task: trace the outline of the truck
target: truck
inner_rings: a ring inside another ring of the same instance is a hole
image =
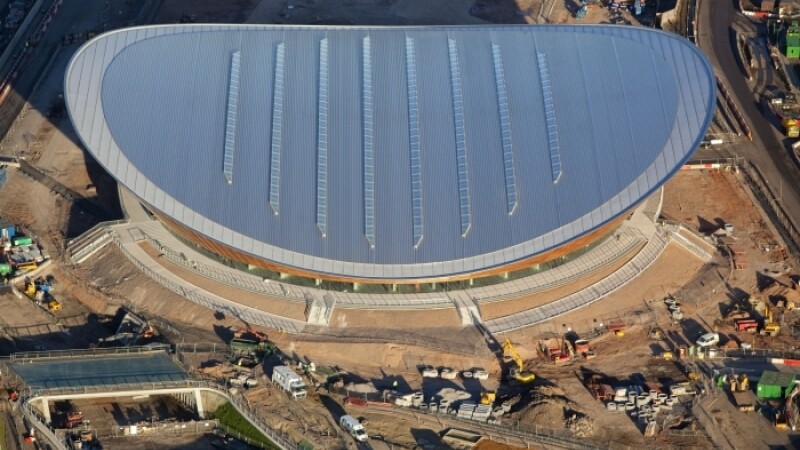
[[[307,395],[306,386],[301,377],[287,366],[277,366],[273,368],[272,382],[288,393],[292,398],[297,399],[305,398]]]
[[[757,402],[754,393],[750,389],[745,391],[732,391],[732,395],[738,410],[744,412],[751,412],[755,411],[755,407]]]
[[[365,430],[362,424],[357,420],[353,417],[349,415],[345,415],[341,417],[339,422],[343,429],[344,429],[355,439],[359,442],[366,442],[368,439],[368,435]]]

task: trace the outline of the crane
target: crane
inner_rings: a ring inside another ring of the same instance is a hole
[[[516,364],[510,368],[510,376],[514,378],[517,381],[523,383],[532,383],[535,379],[535,374],[524,370],[524,364],[522,359],[511,342],[507,337],[502,347],[504,358],[509,358]]]

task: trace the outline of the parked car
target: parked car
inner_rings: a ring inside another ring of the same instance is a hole
[[[720,335],[717,333],[707,333],[700,336],[696,342],[697,346],[702,348],[709,347],[716,345],[720,342]]]

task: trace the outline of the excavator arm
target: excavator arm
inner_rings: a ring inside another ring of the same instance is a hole
[[[511,342],[507,337],[503,345],[503,353],[511,358],[517,367],[511,369],[511,374],[514,378],[516,380],[522,383],[532,383],[535,379],[535,374],[524,370],[524,363],[522,359]]]

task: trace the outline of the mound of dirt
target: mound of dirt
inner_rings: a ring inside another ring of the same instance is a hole
[[[537,389],[527,406],[520,411],[519,418],[521,426],[534,427],[544,427],[556,429],[569,429],[578,436],[590,436],[594,429],[592,421],[583,413],[577,409],[577,404],[567,397],[564,391],[556,386],[542,386]]]

